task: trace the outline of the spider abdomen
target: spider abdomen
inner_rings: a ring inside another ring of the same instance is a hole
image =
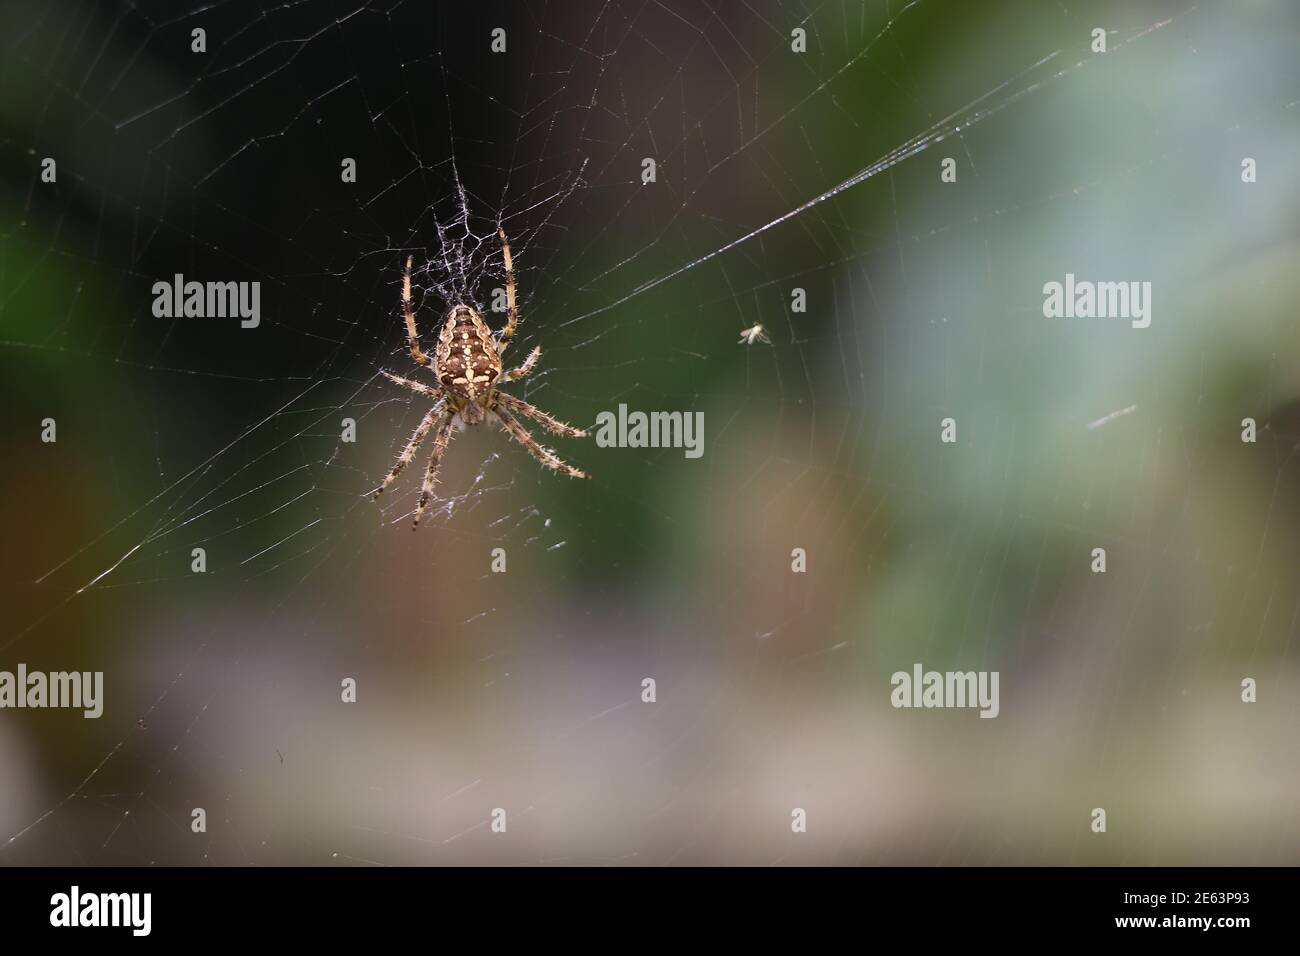
[[[486,401],[494,384],[500,377],[502,366],[493,334],[478,312],[461,304],[449,313],[441,331],[435,356],[438,380],[445,390],[460,404],[468,403],[481,404]]]

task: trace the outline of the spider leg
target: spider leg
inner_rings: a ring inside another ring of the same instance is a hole
[[[443,396],[440,389],[426,385],[417,381],[393,374],[385,370],[380,370],[380,373],[391,381],[410,389],[415,392],[436,399],[441,400]]]
[[[421,350],[415,318],[412,308],[411,276],[413,256],[408,256],[405,268],[402,300],[407,333],[408,346],[413,359],[419,365],[427,366],[432,364],[431,360],[428,355]]]
[[[379,487],[372,492],[372,496],[377,498],[397,477],[406,466],[412,461],[419,446],[423,443],[438,417],[443,413],[444,409],[441,402],[430,410],[426,414],[413,434],[392,468]]]
[[[498,345],[498,353],[503,352],[515,333],[518,321],[518,314],[516,302],[516,290],[515,275],[511,250],[503,228],[499,226],[498,234],[503,246],[503,255],[505,270],[508,319],[506,328],[502,331]]]
[[[576,478],[591,478],[585,473],[564,462],[551,452],[541,446],[537,442],[517,420],[505,408],[498,405],[494,412],[513,438],[523,445],[532,455],[548,468]]]
[[[450,441],[452,434],[453,414],[445,414],[438,425],[424,478],[421,492],[411,528],[416,529],[430,499],[441,459]]]
[[[525,377],[532,372],[541,356],[541,349],[539,345],[531,351],[526,359],[521,365],[514,369],[507,372],[502,378],[503,383],[517,380]]]
[[[559,421],[531,404],[517,397],[504,392],[496,392],[497,401],[510,409],[538,423],[550,431],[561,436],[579,438],[588,436],[588,432]]]

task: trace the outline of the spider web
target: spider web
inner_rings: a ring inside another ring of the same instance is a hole
[[[1296,592],[1295,276],[1296,12],[1279,3],[1238,11],[1185,4],[663,3],[525,4],[510,8],[343,1],[16,7],[3,51],[5,192],[0,341],[11,401],[1,669],[105,671],[105,715],[5,710],[0,721],[0,862],[311,864],[612,862],[1295,863]],[[543,469],[503,432],[473,428],[453,438],[422,530],[409,532],[423,453],[377,504],[368,497],[428,408],[379,374],[413,375],[399,305],[402,264],[414,255],[417,315],[427,347],[449,305],[469,301],[499,327],[500,225],[511,237],[522,321],[508,360],[541,346],[541,366],[512,392],[578,426],[616,408],[704,412],[704,456],[537,437],[595,480],[576,484]],[[1042,319],[1040,288],[1065,275],[1153,280],[1153,326]],[[889,676],[912,666],[1002,673],[1001,717],[891,709]],[[188,279],[261,283],[261,323],[152,315],[152,284],[180,273]],[[1109,812],[1112,832],[1090,841],[1088,813]],[[1239,703],[1245,676],[1260,681],[1258,704]],[[1261,423],[1257,444],[1238,441],[1245,416]],[[1240,182],[1244,156],[1259,160],[1259,183]],[[959,427],[955,447],[937,440],[946,416]],[[794,807],[808,811],[808,834],[790,832]],[[1094,547],[1107,549],[1107,573],[1089,572]],[[40,182],[43,157],[57,158],[57,182]],[[58,442],[38,441],[43,418],[57,421]],[[791,573],[793,548],[808,552],[808,573]],[[1089,49],[1094,27],[1107,29],[1107,53]],[[772,344],[736,342],[761,324]]]

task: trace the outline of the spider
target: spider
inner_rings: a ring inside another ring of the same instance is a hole
[[[511,250],[503,228],[499,227],[506,276],[507,324],[499,335],[494,334],[478,311],[466,304],[457,304],[446,314],[432,358],[421,349],[411,297],[412,255],[406,261],[402,297],[409,353],[417,365],[432,368],[438,385],[432,386],[382,370],[381,374],[393,382],[435,401],[373,496],[377,498],[412,461],[419,446],[433,433],[433,443],[412,528],[416,529],[431,497],[439,466],[454,431],[486,422],[497,422],[546,467],[574,478],[590,478],[541,446],[519,422],[515,414],[529,418],[554,433],[567,437],[586,437],[588,432],[563,423],[520,398],[499,390],[500,386],[523,378],[533,371],[541,356],[540,346],[533,349],[521,365],[503,374],[502,354],[515,334],[518,322],[515,279]]]

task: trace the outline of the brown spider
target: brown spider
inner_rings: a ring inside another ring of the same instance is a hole
[[[416,451],[432,431],[434,440],[413,522],[415,529],[430,499],[439,465],[454,430],[496,420],[544,466],[575,478],[590,478],[538,444],[512,413],[528,417],[552,432],[567,437],[586,437],[588,433],[557,420],[529,403],[499,390],[499,386],[525,377],[534,369],[542,353],[536,346],[521,365],[503,375],[501,356],[515,333],[518,322],[515,281],[511,251],[503,229],[498,229],[505,267],[508,320],[498,339],[475,308],[462,304],[454,305],[444,321],[433,358],[421,350],[412,304],[411,279],[413,256],[406,260],[402,299],[410,354],[419,366],[432,366],[438,385],[431,386],[381,370],[387,379],[435,400],[383,482],[373,493],[377,498],[413,459]]]

